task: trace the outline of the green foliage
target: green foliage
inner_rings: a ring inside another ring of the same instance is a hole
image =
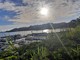
[[[32,43],[28,45],[24,45],[17,48],[16,48],[10,38],[7,38],[7,42],[9,45],[9,47],[4,50],[5,51],[0,52],[0,60],[80,60],[80,44],[79,46],[80,38],[80,27],[78,26],[65,32],[63,32],[57,33],[61,39],[61,40],[68,51],[68,54],[62,46],[60,42],[57,38],[54,33],[51,33],[47,36],[47,40],[45,41]]]
[[[80,26],[77,26],[77,27],[70,29],[66,34],[64,38],[69,40],[73,40],[70,42],[74,41],[76,44],[80,44]]]
[[[56,35],[52,32],[48,34],[47,39],[46,41],[43,41],[43,43],[49,50],[53,50],[58,48],[61,47],[62,47],[62,46],[59,40]]]
[[[33,53],[31,55],[32,59],[31,57],[31,60],[50,60],[46,57],[49,55],[49,51],[44,47],[38,47],[37,51],[33,51]]]

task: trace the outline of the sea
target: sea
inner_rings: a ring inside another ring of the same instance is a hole
[[[0,32],[0,37],[8,36],[12,35],[16,35],[21,34],[19,35],[23,36],[34,33],[48,33],[52,31],[55,32],[59,32],[64,30],[66,29],[56,29],[54,30],[47,29],[43,30],[35,30],[27,31],[23,31],[11,32]]]

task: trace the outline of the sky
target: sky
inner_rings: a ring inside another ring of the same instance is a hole
[[[53,23],[66,22],[68,22],[79,17],[80,15],[80,0],[0,0],[0,31],[4,31],[9,30],[14,28],[25,27],[30,26],[28,25],[33,25],[47,23],[51,23],[49,22]],[[45,8],[49,11],[48,12],[47,16],[43,15],[40,13],[41,9],[41,8]]]

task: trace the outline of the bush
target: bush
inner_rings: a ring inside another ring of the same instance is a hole
[[[5,51],[0,52],[0,60],[80,60],[80,44],[79,46],[80,40],[80,27],[79,26],[75,28],[68,31],[64,32],[57,33],[61,40],[67,50],[68,51],[65,50],[58,39],[54,33],[50,33],[47,37],[47,40],[45,41],[32,43],[28,45],[23,45],[19,47],[18,48],[14,46],[15,45],[11,42],[11,38],[10,40],[7,40],[9,45],[9,47],[4,50]]]

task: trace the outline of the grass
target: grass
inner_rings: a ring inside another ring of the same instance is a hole
[[[8,38],[7,41],[9,45],[9,46],[10,47],[5,50],[1,52],[0,53],[0,60],[80,60],[80,44],[79,46],[80,38],[80,32],[79,34],[80,30],[80,27],[79,26],[75,28],[74,29],[69,31],[63,32],[58,33],[58,34],[61,39],[61,40],[66,48],[68,52],[69,53],[66,52],[64,48],[63,48],[61,44],[57,38],[54,34],[55,33],[50,33],[49,36],[48,36],[46,41],[32,43],[28,45],[24,45],[19,47],[18,48],[14,46],[14,44],[10,41],[12,40]]]

